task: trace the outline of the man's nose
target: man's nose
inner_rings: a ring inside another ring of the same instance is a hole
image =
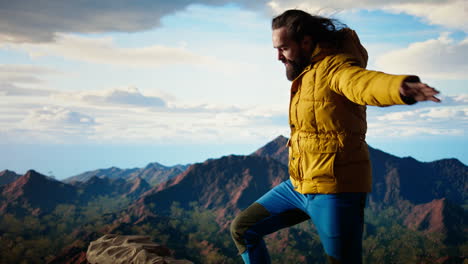
[[[278,50],[277,55],[277,59],[281,61],[285,60],[284,59],[284,56],[281,51]]]

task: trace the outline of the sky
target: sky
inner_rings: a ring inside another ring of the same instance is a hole
[[[114,0],[86,1],[20,0],[14,1],[0,0],[0,170],[9,169],[21,174],[30,169],[62,179],[90,170],[112,167],[127,168],[143,167],[152,161],[168,166],[193,163],[232,154],[247,155],[280,135],[289,136],[288,113],[290,83],[271,43],[271,18],[290,8],[298,8],[311,13],[338,19],[356,31],[369,54],[368,69],[395,74],[416,74],[425,82],[439,90],[442,103],[424,102],[412,106],[368,107],[368,126],[367,141],[370,146],[400,157],[410,156],[424,162],[447,158],[456,158],[468,164],[468,14],[468,0],[362,0],[320,1],[316,0],[254,1],[218,1],[206,0],[192,1]]]

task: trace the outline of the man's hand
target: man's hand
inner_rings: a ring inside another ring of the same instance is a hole
[[[431,87],[426,84],[419,82],[406,82],[405,80],[400,88],[400,94],[405,97],[413,98],[416,101],[429,101],[440,102],[440,98],[439,100],[438,98],[434,96],[440,93],[438,91]]]

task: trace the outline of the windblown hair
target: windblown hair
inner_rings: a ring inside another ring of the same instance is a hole
[[[277,29],[282,27],[286,27],[288,35],[297,42],[302,41],[305,36],[311,36],[315,43],[324,42],[334,46],[338,46],[343,37],[340,30],[347,27],[346,25],[335,19],[332,19],[320,16],[312,15],[301,10],[291,9],[272,19],[272,29]]]

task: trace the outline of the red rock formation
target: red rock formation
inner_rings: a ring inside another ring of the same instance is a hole
[[[144,194],[142,198],[131,206],[128,211],[132,215],[142,216],[149,211],[155,214],[163,214],[169,210],[173,202],[178,202],[182,208],[189,208],[189,203],[195,201],[201,206],[208,209],[213,209],[217,211],[218,218],[221,222],[227,215],[231,215],[248,206],[254,201],[274,186],[287,178],[287,167],[275,160],[254,156],[236,156],[232,155],[198,164],[193,165],[186,171],[175,178]]]
[[[3,186],[1,193],[2,201],[0,204],[0,212],[4,213],[9,212],[19,215],[24,215],[30,213],[35,215],[52,210],[58,203],[72,203],[77,197],[77,193],[75,188],[69,185],[45,176],[34,171],[30,170],[25,174],[12,183]]]
[[[447,243],[456,243],[460,241],[466,240],[467,231],[465,223],[467,222],[468,218],[466,213],[462,208],[457,205],[452,203],[445,198],[437,199],[429,203],[417,205],[413,207],[411,211],[406,217],[403,223],[411,229],[422,231],[432,236],[436,239],[440,239]]]

